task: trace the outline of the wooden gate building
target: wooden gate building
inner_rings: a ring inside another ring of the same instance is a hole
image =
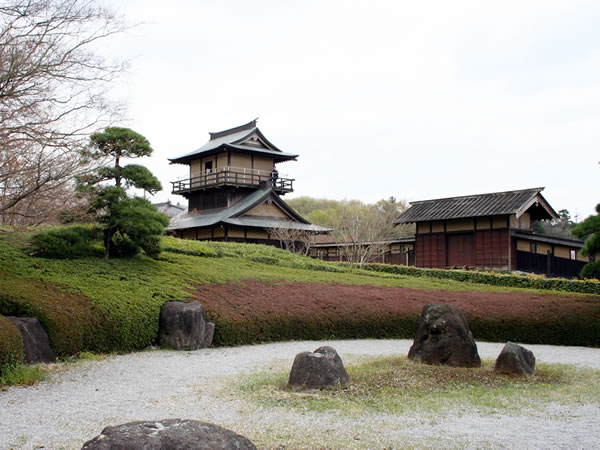
[[[557,214],[541,194],[543,187],[521,190],[412,202],[410,207],[395,220],[395,224],[416,223],[415,246],[415,265],[419,267],[436,268],[469,267],[526,271],[558,276],[576,276],[582,267],[589,259],[581,255],[582,241],[536,234],[531,231],[532,221],[558,218]]]

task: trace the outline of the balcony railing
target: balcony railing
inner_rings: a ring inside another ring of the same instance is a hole
[[[225,167],[212,170],[192,178],[172,182],[172,194],[180,194],[197,190],[221,186],[258,187],[262,182],[270,181],[274,189],[279,192],[293,192],[293,179],[276,177],[271,172],[262,170],[230,167]]]

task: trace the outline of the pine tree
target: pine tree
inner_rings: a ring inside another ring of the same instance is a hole
[[[168,217],[160,212],[146,199],[139,197],[128,197],[127,188],[133,187],[154,194],[162,189],[160,182],[146,167],[134,164],[122,166],[121,161],[125,158],[137,158],[151,155],[153,150],[145,137],[127,128],[109,127],[102,132],[94,133],[90,138],[90,145],[86,152],[88,157],[105,163],[93,175],[80,179],[80,189],[90,196],[90,212],[103,227],[105,252],[105,258],[112,256],[131,256],[142,250],[150,257],[156,257],[160,252],[160,238],[169,222]]]

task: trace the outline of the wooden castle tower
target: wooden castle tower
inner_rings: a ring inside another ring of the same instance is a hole
[[[182,195],[189,201],[188,210],[172,219],[168,230],[179,237],[190,239],[219,240],[271,244],[278,245],[279,241],[272,236],[272,230],[281,228],[320,233],[328,230],[311,224],[285,203],[281,196],[293,191],[293,179],[279,177],[277,164],[288,161],[296,161],[297,155],[285,153],[270,143],[258,128],[255,120],[246,124],[220,132],[209,133],[210,139],[205,145],[190,153],[170,160],[171,164],[181,164],[189,166],[189,178],[172,182],[172,193]]]

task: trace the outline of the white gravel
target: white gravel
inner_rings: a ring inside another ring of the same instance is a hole
[[[344,446],[360,448],[424,447],[588,448],[600,448],[600,399],[594,397],[584,404],[567,406],[550,403],[539,410],[507,415],[481,415],[476,411],[462,412],[457,416],[368,414],[356,419],[329,412],[325,413],[265,408],[245,402],[226,390],[230,377],[261,370],[290,368],[296,353],[327,345],[333,346],[347,363],[362,356],[406,354],[412,342],[407,340],[361,340],[357,341],[295,342],[200,350],[192,352],[148,351],[73,364],[52,376],[51,380],[34,387],[16,387],[0,392],[0,448],[80,448],[85,441],[97,435],[106,426],[137,420],[153,420],[171,418],[197,419],[222,425],[261,443],[266,436],[274,437],[281,446],[291,441],[292,446],[322,447],[331,442]],[[528,345],[539,362],[554,362],[583,365],[600,369],[600,349]],[[485,359],[495,359],[503,344],[478,343],[479,354]]]

